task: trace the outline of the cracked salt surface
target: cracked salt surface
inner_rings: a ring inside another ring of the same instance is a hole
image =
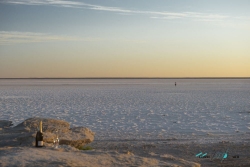
[[[109,139],[167,139],[171,138],[182,139],[195,139],[201,142],[207,140],[220,140],[222,139],[233,140],[249,138],[250,132],[250,79],[220,79],[216,80],[210,79],[180,79],[176,80],[168,79],[95,79],[86,80],[78,79],[41,80],[37,79],[27,80],[1,80],[0,82],[0,119],[12,120],[15,125],[31,117],[44,117],[60,119],[70,122],[71,126],[85,126],[96,132],[96,140]],[[177,87],[174,86],[174,82],[177,82]]]

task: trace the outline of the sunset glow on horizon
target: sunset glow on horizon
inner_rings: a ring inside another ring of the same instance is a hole
[[[30,0],[2,0],[0,6],[0,78],[29,78],[34,77],[38,78],[57,77],[69,78],[100,77],[250,77],[250,2],[246,0],[235,1],[231,0],[210,1],[182,0],[175,1],[171,0],[128,0],[124,1],[120,0]]]

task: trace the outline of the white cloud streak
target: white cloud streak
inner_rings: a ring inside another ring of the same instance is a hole
[[[60,7],[77,8],[81,8],[93,10],[103,11],[114,12],[119,14],[123,13],[124,14],[134,14],[149,15],[150,18],[165,19],[186,19],[201,20],[205,20],[218,21],[229,18],[229,16],[222,15],[218,14],[198,13],[196,12],[167,12],[149,11],[133,10],[125,9],[117,7],[112,7],[97,5],[90,4],[82,2],[69,0],[3,0],[2,3],[16,4],[19,5],[50,5]]]
[[[58,36],[41,33],[25,32],[7,31],[0,31],[0,45],[21,44],[19,43],[33,43],[46,42],[65,41],[98,41],[101,39],[93,38],[84,38],[86,39],[76,37],[68,36]]]

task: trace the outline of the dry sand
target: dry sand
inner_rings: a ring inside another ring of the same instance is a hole
[[[200,164],[203,167],[250,167],[250,140],[234,143],[235,142],[224,141],[212,143],[201,144],[193,142],[186,142],[175,140],[176,141],[166,140],[160,140],[156,141],[152,140],[150,141],[112,141],[114,142],[106,141],[94,141],[91,145],[96,148],[98,148],[104,151],[107,150],[115,150],[120,153],[126,152],[128,151],[138,156],[150,158],[154,158],[160,161],[169,161],[170,157],[166,158],[165,155],[172,156],[175,158],[183,159]],[[215,159],[213,158],[216,153],[222,153],[228,151],[228,156],[225,160],[221,161],[221,159]],[[198,158],[194,156],[200,152],[207,153],[211,158]],[[240,158],[233,158],[236,154]],[[180,166],[186,166],[185,164]]]
[[[130,141],[95,141],[89,145],[95,150],[85,151],[81,151],[75,148],[65,145],[61,145],[59,149],[55,149],[49,145],[43,148],[27,147],[4,147],[0,148],[0,166],[6,167],[13,166],[56,166],[54,167],[61,166],[104,166],[167,166],[200,167],[198,166],[207,167],[250,167],[250,146],[249,142],[238,143],[222,142],[211,144],[198,144],[196,143],[182,144],[178,141],[170,141],[166,140],[156,141],[139,141],[132,140]],[[206,152],[211,156],[217,152],[222,152],[229,149],[228,153],[229,157],[223,161],[217,159],[205,158],[198,158],[194,155],[201,151]],[[239,155],[239,158],[232,158],[233,155]]]
[[[45,147],[37,148],[26,142],[22,141],[30,139],[29,143],[36,139],[28,134],[31,134],[21,130],[21,132],[19,125],[18,132],[15,127],[12,129],[8,129],[12,122],[8,121],[0,121],[0,167],[27,167],[32,166],[36,167],[49,166],[55,167],[62,166],[75,167],[84,166],[88,167],[129,166],[147,166],[192,167],[250,167],[250,134],[245,134],[246,138],[236,142],[228,141],[207,142],[202,144],[194,141],[188,140],[169,139],[147,140],[95,140],[87,146],[93,147],[93,150],[83,151],[68,145],[60,145],[58,149],[53,148],[52,144],[48,143],[45,143]],[[228,157],[224,160],[213,158],[215,154],[224,152],[228,150]],[[199,158],[195,156],[199,152],[207,153],[211,158]],[[233,158],[236,154],[240,158]]]

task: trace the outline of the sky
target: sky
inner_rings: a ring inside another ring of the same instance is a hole
[[[106,77],[250,77],[250,0],[244,0],[80,0],[0,0],[0,78],[44,78],[63,77],[67,78]]]

